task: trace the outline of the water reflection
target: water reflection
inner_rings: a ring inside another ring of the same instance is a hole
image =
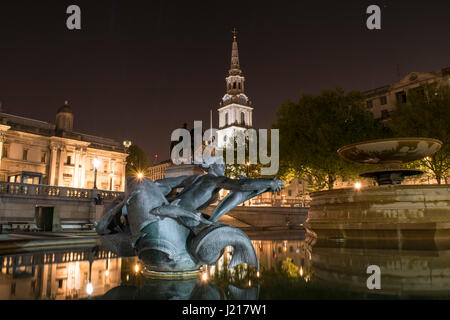
[[[339,239],[319,242],[308,238],[302,240],[286,235],[286,240],[279,235],[276,240],[252,240],[261,264],[260,271],[246,265],[240,265],[231,270],[227,268],[233,253],[231,248],[226,248],[223,256],[215,265],[204,269],[195,279],[167,280],[149,278],[137,257],[121,258],[108,251],[97,250],[93,247],[0,255],[0,299],[200,299],[216,300],[223,299],[251,300],[256,299],[338,299],[409,298],[450,298],[450,241],[343,241]],[[366,283],[370,275],[366,273],[368,265],[378,265],[381,270],[381,290],[368,290]],[[92,283],[92,292],[88,295],[89,283]],[[267,235],[262,235],[260,239],[265,239]]]
[[[105,251],[92,252],[93,247],[66,251],[60,251],[21,253],[0,256],[0,299],[4,300],[21,299],[33,300],[40,299],[81,299],[89,297],[87,290],[90,279],[93,287],[92,296],[102,295],[111,288],[121,284],[121,258],[116,257],[113,253]]]
[[[424,240],[380,241],[348,241],[342,242],[322,241],[314,244],[312,258],[313,277],[315,282],[325,284],[331,287],[345,288],[345,290],[362,294],[367,297],[384,298],[400,298],[404,299],[413,298],[450,298],[450,240]],[[369,265],[376,265],[380,267],[381,273],[381,290],[368,290],[366,283],[369,276],[366,271]]]

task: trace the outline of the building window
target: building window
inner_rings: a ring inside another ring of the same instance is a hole
[[[59,279],[58,282],[58,288],[61,289],[63,288],[63,279]]]
[[[233,82],[233,89],[236,89],[236,82]]]
[[[371,109],[373,106],[373,101],[371,100],[369,100],[365,103],[367,104],[367,108]]]
[[[22,159],[25,160],[27,160],[28,156],[28,150],[26,149],[23,150],[23,155]]]
[[[46,163],[46,161],[47,153],[44,151],[42,151],[41,154],[41,161],[42,163]]]
[[[388,110],[384,109],[385,110],[381,110],[381,119],[385,119],[389,118],[390,114],[390,112]]]
[[[66,164],[70,165],[71,163],[71,156],[67,156],[66,163]]]
[[[238,88],[241,89],[241,83],[238,83]]]
[[[225,113],[225,125],[228,125],[228,113]]]
[[[292,190],[288,190],[288,196],[292,196]]]
[[[241,124],[245,124],[245,116],[244,112],[241,112]]]
[[[3,158],[7,158],[8,156],[8,146],[4,145],[3,148],[2,152],[2,156]]]
[[[401,91],[396,93],[397,102],[402,103],[406,103],[407,99],[406,93],[403,91]]]
[[[382,96],[381,98],[380,96],[380,104],[382,105],[386,105],[387,103],[387,97],[386,96]]]
[[[416,95],[421,97],[422,99],[426,97],[426,96],[425,92],[424,87],[420,86],[418,87],[416,87],[409,90],[414,93]]]

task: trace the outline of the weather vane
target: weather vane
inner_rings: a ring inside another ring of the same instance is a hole
[[[237,33],[238,33],[236,29],[237,28],[233,28],[232,32],[233,34],[233,38],[235,41],[237,37]]]

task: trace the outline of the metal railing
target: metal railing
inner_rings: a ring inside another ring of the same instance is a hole
[[[11,195],[33,197],[46,197],[62,199],[84,200],[82,199],[91,200],[99,197],[104,200],[110,200],[122,194],[123,192],[94,189],[88,189],[65,187],[58,186],[40,185],[18,183],[6,182],[0,182],[0,195]]]

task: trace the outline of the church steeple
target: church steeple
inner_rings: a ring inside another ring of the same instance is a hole
[[[242,70],[240,69],[239,58],[237,39],[237,31],[235,27],[232,31],[233,35],[232,49],[231,56],[231,63],[229,73],[229,75],[226,79],[227,85],[227,93],[231,95],[236,95],[240,93],[244,93],[244,83],[245,79],[242,75]]]
[[[231,64],[229,72],[229,75],[241,75],[242,73],[239,63],[239,57],[237,39],[237,30],[234,28],[232,32],[233,34],[232,52],[231,57]]]
[[[218,145],[221,148],[230,141],[235,136],[238,131],[244,131],[248,128],[252,127],[252,114],[253,108],[249,99],[244,92],[244,86],[245,78],[240,67],[237,40],[237,32],[235,28],[232,30],[233,36],[231,57],[231,63],[228,76],[226,78],[226,93],[220,101],[220,105],[218,109],[219,115]]]

